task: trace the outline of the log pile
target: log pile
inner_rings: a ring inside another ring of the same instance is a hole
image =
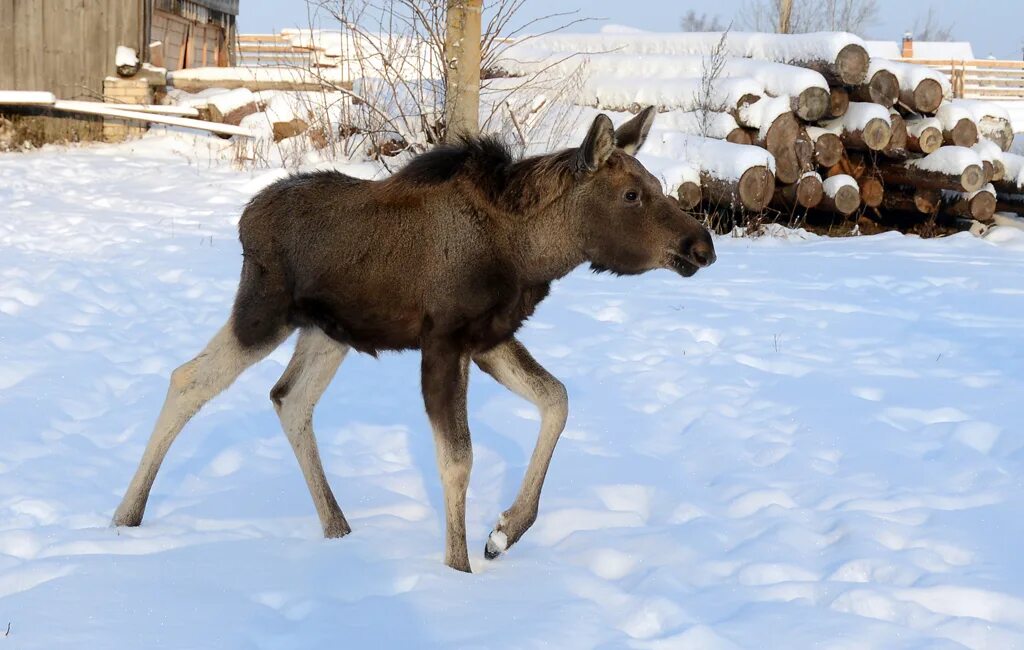
[[[950,84],[942,73],[920,65],[871,58],[858,37],[845,33],[794,35],[722,33],[680,34],[628,33],[589,35],[554,35],[531,40],[529,51],[512,50],[505,74],[517,77],[547,69],[568,74],[567,53],[585,53],[588,76],[575,101],[600,110],[636,112],[653,103],[665,114],[654,124],[659,136],[648,139],[649,155],[676,160],[689,166],[688,176],[671,185],[685,207],[734,214],[733,225],[754,214],[832,228],[843,223],[873,231],[891,229],[920,232],[950,232],[995,222],[1000,211],[1024,213],[1024,158],[1007,153],[1014,136],[1006,110],[984,101],[952,99]],[[751,148],[762,148],[768,155],[751,155]],[[717,70],[717,76],[708,84],[708,69]]]

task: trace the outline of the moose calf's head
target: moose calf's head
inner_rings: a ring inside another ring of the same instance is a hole
[[[588,178],[581,186],[580,206],[585,253],[594,270],[629,275],[660,268],[671,269],[687,278],[716,260],[712,237],[699,221],[682,209],[674,198],[664,194],[660,182],[633,156],[645,142],[655,117],[654,106],[647,108],[616,130],[606,115],[598,115],[577,152],[576,169]]]

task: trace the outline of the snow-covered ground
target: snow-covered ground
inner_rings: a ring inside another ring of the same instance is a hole
[[[521,335],[535,355],[569,386],[572,413],[548,478],[539,521],[506,557],[488,563],[481,552],[496,515],[509,505],[528,459],[538,423],[532,408],[474,370],[470,400],[476,455],[467,515],[475,576],[443,567],[441,500],[431,437],[419,398],[417,355],[350,356],[317,411],[316,425],[328,476],[355,532],[343,540],[323,541],[307,490],[266,395],[289,357],[285,348],[255,368],[191,422],[170,452],[141,528],[114,530],[107,524],[142,452],[172,369],[198,351],[227,317],[240,263],[234,226],[244,201],[279,173],[247,174],[211,162],[218,154],[155,136],[140,144],[0,155],[0,648],[287,648],[300,647],[703,648],[1024,648],[1024,345],[1024,232],[997,229],[986,241],[966,235],[928,241],[897,235],[829,240],[791,233],[784,238],[718,239],[719,263],[687,281],[664,271],[626,280],[579,271],[560,283]]]

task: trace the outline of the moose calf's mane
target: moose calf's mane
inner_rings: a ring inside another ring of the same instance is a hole
[[[543,209],[566,193],[579,178],[581,171],[578,164],[578,149],[568,149],[552,154],[521,159],[514,155],[508,145],[497,135],[463,137],[457,144],[439,146],[428,152],[418,155],[392,176],[382,181],[390,190],[399,192],[411,186],[435,186],[447,183],[462,183],[487,203],[503,212],[527,217]]]

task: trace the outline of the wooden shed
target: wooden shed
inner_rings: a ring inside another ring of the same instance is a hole
[[[172,70],[187,67],[231,64],[238,0],[0,0],[0,90],[47,90],[64,99],[92,99],[102,96],[104,78],[115,73],[115,53],[119,44],[136,49],[141,59]]]

